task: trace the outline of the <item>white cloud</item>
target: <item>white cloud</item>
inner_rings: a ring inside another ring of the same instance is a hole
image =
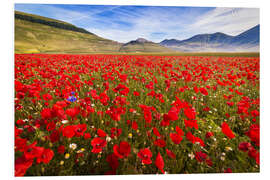
[[[197,19],[196,23],[190,25],[189,29],[195,29],[201,33],[207,33],[222,32],[231,35],[237,35],[242,32],[247,30],[259,24],[259,9],[253,8],[217,8],[205,14]]]
[[[115,6],[105,6],[101,8],[93,8],[89,7],[89,11],[80,11],[75,9],[63,8],[56,6],[38,4],[33,6],[22,6],[28,12],[37,14],[41,13],[50,15],[50,17],[68,22],[83,28],[100,36],[106,38],[121,42],[126,42],[142,37],[156,42],[160,42],[164,39],[169,39],[173,38],[181,40],[185,39],[197,34],[221,32],[231,35],[236,35],[258,24],[259,24],[259,9],[253,8],[200,8],[192,7],[188,8],[170,7],[147,7],[139,8]],[[108,15],[100,16],[97,15],[103,12]],[[113,13],[113,18],[109,15]]]

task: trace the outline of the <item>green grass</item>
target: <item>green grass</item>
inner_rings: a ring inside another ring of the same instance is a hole
[[[15,53],[48,53],[52,52],[65,53],[96,52],[115,52],[119,50],[121,44],[110,40],[108,40],[92,34],[88,34],[66,30],[45,25],[18,19],[15,19]]]

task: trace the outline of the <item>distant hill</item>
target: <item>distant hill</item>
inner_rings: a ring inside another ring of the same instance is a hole
[[[188,39],[184,40],[170,39],[171,40],[166,39],[159,43],[162,45],[167,47],[172,48],[178,51],[191,52],[215,52],[219,51],[228,52],[237,52],[235,51],[249,52],[253,51],[255,52],[259,51],[259,43],[260,25],[258,25],[236,36],[230,36],[226,34],[219,32],[211,34],[202,34],[196,35]]]
[[[152,42],[143,38],[137,38],[139,39],[135,40],[129,42],[122,45],[119,51],[122,52],[174,52],[174,50],[168,48],[161,45],[157,43]]]
[[[82,53],[105,52],[117,52],[122,44],[111,40],[105,39],[85,30],[86,29],[79,28],[69,23],[53,19],[35,15],[21,12],[15,11],[15,53]]]

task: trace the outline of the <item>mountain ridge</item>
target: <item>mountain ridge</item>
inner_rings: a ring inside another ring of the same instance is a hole
[[[254,50],[258,51],[259,49],[259,36],[260,26],[259,24],[235,36],[231,36],[221,32],[218,32],[210,34],[201,34],[195,35],[190,38],[182,40],[172,39],[166,39],[158,43],[166,47],[172,48],[179,51],[183,51],[190,52],[194,51],[199,52],[203,52],[211,50],[214,51],[240,51],[238,50],[245,51],[250,51]]]

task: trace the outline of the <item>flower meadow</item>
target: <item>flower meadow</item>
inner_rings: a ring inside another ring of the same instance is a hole
[[[260,164],[260,131],[259,66],[259,58],[249,57],[144,56],[136,55],[74,55],[52,54],[15,54],[15,135],[14,139],[15,167],[15,176],[48,176],[83,175],[166,174],[259,172]]]

